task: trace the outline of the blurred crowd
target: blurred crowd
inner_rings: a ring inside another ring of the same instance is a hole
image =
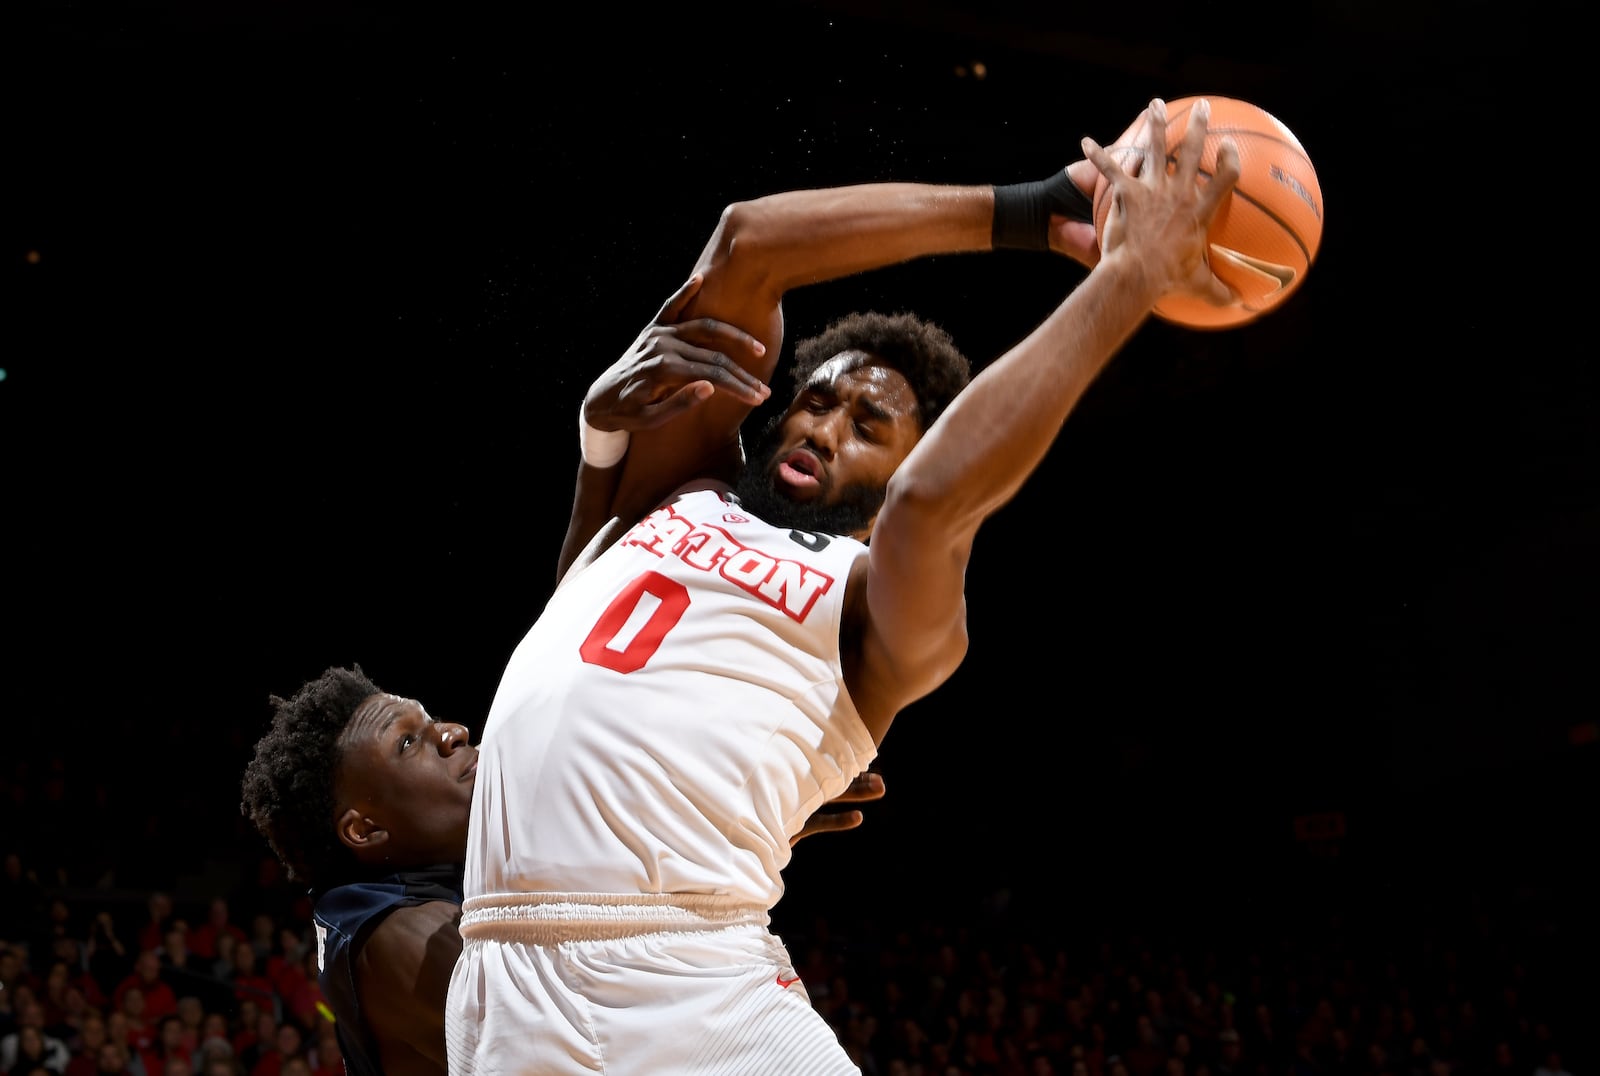
[[[1592,1010],[1571,996],[1561,968],[1569,943],[1533,910],[1509,914],[1464,891],[1436,908],[1396,899],[1397,889],[1374,901],[1348,891],[1261,901],[1196,901],[1192,878],[1117,917],[1074,899],[1070,878],[1057,889],[1027,894],[991,892],[972,905],[892,918],[849,915],[847,929],[823,916],[776,922],[815,1004],[831,1021],[867,1076],[1586,1076],[1593,1071]],[[316,941],[306,899],[265,855],[249,884],[211,893],[80,885],[11,851],[0,874],[0,1076],[339,1076],[344,1070],[316,978]]]

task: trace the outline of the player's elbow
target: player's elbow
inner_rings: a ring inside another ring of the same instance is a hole
[[[732,202],[722,210],[712,246],[712,269],[726,279],[737,279],[743,288],[759,288],[772,285],[782,264],[785,238],[780,215],[774,213],[767,199]]]
[[[728,204],[721,213],[716,232],[718,254],[726,258],[745,258],[760,250],[768,240],[769,230],[767,226],[769,214],[765,213],[758,201],[739,201]]]

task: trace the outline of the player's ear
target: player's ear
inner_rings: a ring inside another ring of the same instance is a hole
[[[387,843],[389,832],[372,819],[353,807],[345,810],[338,820],[336,830],[339,840],[358,854],[371,852]]]

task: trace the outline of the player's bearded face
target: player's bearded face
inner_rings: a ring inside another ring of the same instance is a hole
[[[807,532],[841,535],[864,534],[884,502],[886,490],[882,484],[855,483],[835,485],[831,475],[822,476],[822,495],[804,503],[791,500],[775,477],[782,434],[782,416],[777,416],[765,428],[735,489],[742,506],[759,519],[776,526]]]

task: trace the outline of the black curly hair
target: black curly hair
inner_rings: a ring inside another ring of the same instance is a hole
[[[926,431],[971,379],[970,363],[944,329],[911,313],[853,312],[835,320],[819,333],[797,342],[792,372],[796,392],[803,388],[821,365],[845,350],[866,351],[902,374],[912,387],[918,402],[922,429]]]
[[[356,664],[348,668],[331,667],[303,685],[291,698],[268,697],[274,711],[271,727],[256,744],[254,755],[243,774],[241,812],[252,822],[287,869],[290,877],[316,889],[338,884],[361,872],[357,859],[336,837],[334,826],[334,787],[342,755],[338,742],[357,707],[369,696],[382,692]]]

